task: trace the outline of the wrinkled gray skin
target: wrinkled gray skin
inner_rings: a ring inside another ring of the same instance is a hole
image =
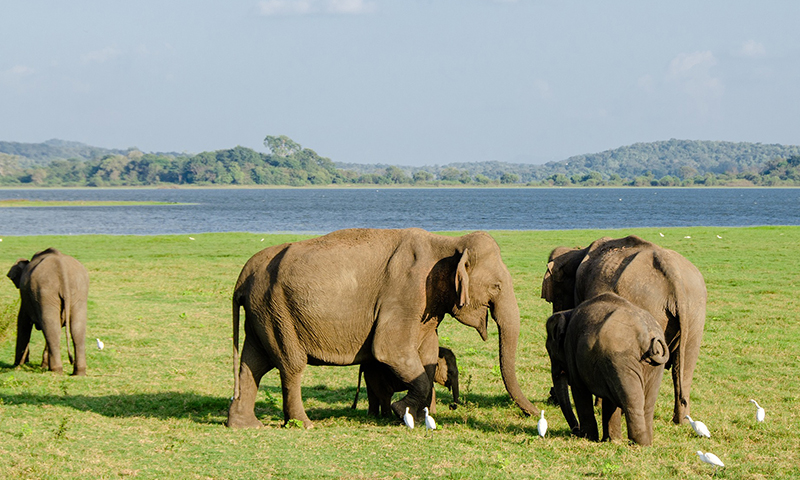
[[[690,410],[689,399],[693,374],[698,358],[705,322],[707,294],[703,276],[693,264],[676,252],[659,247],[636,236],[629,236],[621,239],[602,238],[583,249],[559,247],[552,251],[542,285],[542,297],[553,304],[553,312],[571,309],[585,300],[605,292],[613,292],[648,311],[661,325],[670,349],[670,360],[666,368],[671,368],[674,388],[674,404],[673,423],[683,423]]]
[[[392,416],[391,400],[394,393],[407,390],[408,386],[401,382],[386,365],[376,362],[371,363],[362,363],[359,370],[359,376],[356,394],[351,408],[356,409],[359,395],[362,373],[363,373],[367,390],[368,400],[368,413],[373,416]],[[440,347],[433,381],[451,390],[453,397],[453,402],[449,407],[456,410],[459,400],[459,390],[457,362],[454,353],[446,347]],[[435,389],[433,389],[429,409],[430,414],[436,414],[436,400]]]
[[[566,419],[572,429],[594,441],[598,441],[598,429],[594,414],[592,395],[602,398],[603,440],[615,440],[621,437],[620,424],[611,420],[621,412],[625,414],[629,439],[641,445],[651,445],[653,440],[653,413],[665,364],[670,356],[661,326],[649,313],[612,293],[605,293],[584,302],[574,309],[556,313],[548,319],[546,347],[551,359],[551,373],[557,398]],[[579,424],[576,424],[569,398],[568,383],[571,387]]]
[[[262,427],[254,413],[255,396],[262,375],[277,367],[281,378],[285,422],[298,419],[309,429],[312,425],[301,403],[301,377],[306,365],[350,365],[376,361],[387,365],[409,389],[407,395],[391,405],[398,418],[408,409],[419,420],[423,407],[429,405],[438,354],[438,326],[446,314],[478,330],[485,341],[489,311],[498,325],[500,370],[508,393],[524,412],[531,415],[538,411],[523,394],[516,378],[515,359],[521,321],[510,275],[501,258],[498,244],[485,232],[477,232],[460,237],[439,236],[419,229],[387,230],[375,229],[353,229],[337,231],[318,238],[270,247],[254,255],[244,266],[233,293],[234,397],[226,420],[229,427]],[[238,369],[239,306],[245,310],[245,340]]]
[[[29,346],[32,328],[43,331],[46,343],[42,361],[42,367],[56,373],[63,373],[63,368],[60,350],[61,327],[66,326],[67,346],[70,362],[73,362],[73,356],[69,349],[69,337],[71,333],[74,350],[74,362],[73,375],[86,375],[85,338],[89,279],[87,270],[77,260],[54,249],[50,248],[34,255],[30,260],[20,259],[12,266],[7,275],[19,290],[21,299],[20,310],[18,315],[16,349],[14,365],[17,366],[27,362],[29,358]]]

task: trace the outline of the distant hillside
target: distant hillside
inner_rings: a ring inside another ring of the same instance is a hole
[[[101,186],[187,184],[325,185],[332,184],[427,185],[480,185],[525,184],[533,186],[625,186],[800,185],[800,146],[735,142],[675,140],[635,144],[598,153],[574,156],[562,161],[539,165],[510,163],[494,161],[413,167],[382,164],[364,165],[331,161],[285,137],[269,137],[275,144],[270,155],[242,147],[195,154],[143,153],[137,149],[115,150],[89,146],[81,143],[52,140],[39,144],[0,142],[0,185]]]
[[[110,154],[125,155],[131,150],[108,149],[91,146],[78,142],[74,142],[52,139],[42,143],[24,143],[0,141],[0,153],[21,157],[20,166],[46,165],[55,160],[79,159],[84,160],[90,160]]]

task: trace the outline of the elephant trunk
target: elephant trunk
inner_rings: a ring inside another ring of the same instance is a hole
[[[538,415],[539,411],[524,395],[518,383],[515,370],[516,354],[520,329],[520,316],[516,299],[513,292],[505,292],[501,299],[493,304],[492,315],[497,324],[499,332],[499,352],[500,368],[505,387],[508,392],[517,405],[527,415]]]
[[[552,368],[552,378],[555,396],[560,407],[563,415],[569,426],[571,431],[576,435],[580,430],[579,423],[574,414],[569,395],[568,377],[561,369],[554,365]]]
[[[669,359],[669,350],[664,339],[656,336],[652,338],[649,347],[645,353],[643,360],[644,360],[651,365],[656,366],[665,364]]]

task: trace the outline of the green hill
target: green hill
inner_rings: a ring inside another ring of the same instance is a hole
[[[271,137],[279,151],[267,154],[243,147],[191,155],[170,153],[143,153],[137,149],[115,150],[58,140],[35,144],[0,142],[0,185],[96,185],[206,184],[319,185],[356,183],[367,184],[461,185],[517,184],[566,186],[623,185],[643,186],[706,185],[800,185],[800,146],[738,142],[679,140],[640,143],[592,154],[577,155],[561,161],[537,165],[493,161],[413,167],[382,164],[366,165],[333,162],[283,136]]]

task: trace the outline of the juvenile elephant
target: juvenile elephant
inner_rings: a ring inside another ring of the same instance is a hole
[[[52,247],[34,255],[30,260],[20,259],[12,266],[7,275],[20,291],[21,302],[17,323],[16,351],[14,365],[20,365],[27,362],[29,357],[29,346],[32,327],[43,331],[46,343],[43,355],[42,367],[57,373],[63,372],[60,350],[61,327],[66,326],[67,347],[69,359],[74,364],[73,375],[86,375],[85,338],[89,279],[87,269],[73,257],[63,254]],[[72,354],[69,350],[69,337],[71,333],[74,350],[74,362]]]
[[[695,266],[677,252],[657,246],[636,236],[629,236],[621,239],[601,238],[584,249],[559,247],[552,251],[542,285],[542,297],[553,304],[553,312],[571,309],[585,300],[605,292],[613,292],[648,311],[660,324],[670,348],[670,359],[667,367],[671,367],[674,387],[674,424],[685,422],[684,417],[689,414],[689,399],[693,374],[698,358],[705,323],[707,292],[703,276]]]
[[[375,362],[361,363],[356,394],[351,408],[355,410],[358,400],[362,373],[363,373],[367,390],[368,400],[368,414],[375,416],[391,416],[391,400],[394,393],[407,390],[408,386],[401,382],[392,372],[390,368],[383,364]],[[433,381],[451,390],[453,397],[453,402],[449,407],[455,409],[459,401],[458,369],[455,355],[450,349],[440,346],[438,358]],[[429,409],[432,414],[436,412],[436,400],[435,389],[433,389]]]
[[[522,392],[516,378],[515,358],[521,321],[510,275],[500,256],[500,249],[492,237],[481,231],[458,237],[437,235],[418,229],[347,229],[312,239],[270,247],[255,254],[245,265],[238,278],[232,298],[235,383],[234,398],[228,411],[228,427],[261,427],[254,413],[255,394],[263,374],[277,367],[281,379],[285,422],[296,418],[309,429],[312,425],[304,410],[301,397],[301,377],[306,365],[350,365],[376,361],[387,365],[395,376],[408,386],[408,395],[391,405],[398,418],[408,409],[419,420],[423,406],[429,406],[439,347],[437,328],[446,314],[476,329],[485,341],[489,311],[498,325],[500,368],[505,387],[518,406],[527,414],[538,412]],[[245,310],[245,338],[238,369],[239,306]]]
[[[641,445],[652,445],[654,408],[663,373],[669,354],[663,331],[657,321],[647,311],[612,293],[605,293],[581,303],[574,309],[556,313],[548,319],[546,347],[551,360],[551,372],[556,396],[566,419],[571,428],[592,440],[598,441],[598,431],[595,419],[592,395],[602,398],[603,440],[621,438],[620,424],[610,421],[620,408],[625,415],[629,439]],[[571,387],[579,424],[575,420],[570,402],[568,383]]]

